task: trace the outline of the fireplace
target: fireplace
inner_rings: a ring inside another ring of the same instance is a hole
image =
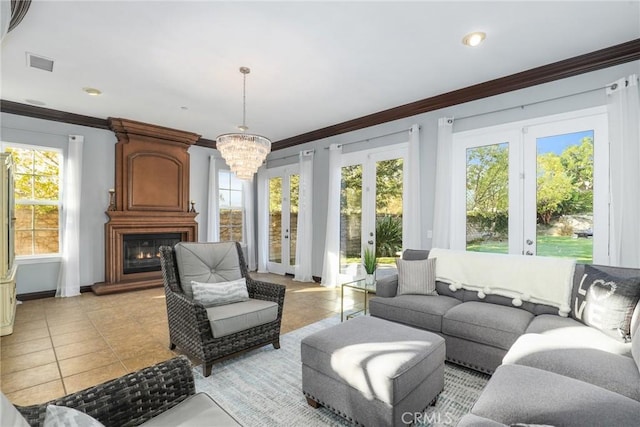
[[[178,233],[154,233],[152,234],[132,234],[124,235],[123,240],[123,248],[122,252],[123,260],[123,272],[125,275],[135,273],[160,271],[159,246],[173,246],[181,240],[181,235]]]
[[[189,176],[190,162],[188,150],[200,137],[196,134],[118,118],[109,118],[109,125],[116,135],[118,141],[115,146],[115,184],[106,214],[109,219],[105,226],[105,280],[92,286],[93,292],[99,295],[162,286],[163,281],[159,260],[157,256],[159,245],[173,245],[179,241],[194,242],[198,240],[198,224],[195,219],[198,214],[191,207],[189,196]]]

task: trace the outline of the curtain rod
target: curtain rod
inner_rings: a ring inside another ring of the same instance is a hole
[[[271,159],[267,159],[266,162],[282,160],[294,157],[299,157],[300,155],[300,151],[299,153]],[[311,150],[304,150],[302,151],[303,155],[308,155],[313,153],[316,151],[313,149],[309,149]]]
[[[581,95],[601,90],[605,90],[608,88],[614,88],[615,90],[616,83],[612,83],[614,84],[606,85],[603,87],[594,88],[579,92],[556,97],[520,105],[501,109],[464,116],[459,117],[453,116],[454,121],[462,120],[496,113],[517,109],[523,109],[526,107],[562,99]]]
[[[394,135],[399,134],[410,131],[412,129],[410,128],[406,129],[405,129],[389,133],[359,140],[352,141],[344,143],[338,144],[339,146],[343,146],[364,142],[368,142],[368,141]],[[326,150],[330,149],[330,147],[324,147],[325,151]]]

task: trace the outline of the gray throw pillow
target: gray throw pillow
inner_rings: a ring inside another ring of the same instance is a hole
[[[193,293],[193,297],[194,301],[198,302],[207,307],[230,304],[238,302],[248,301],[249,297],[245,278],[241,278],[233,281],[210,283],[203,283],[192,281],[191,286]]]
[[[43,427],[104,427],[104,425],[90,416],[75,409],[62,406],[48,405],[47,407]]]
[[[623,278],[610,275],[587,264],[583,280],[584,288],[588,289],[586,295],[586,303],[582,317],[585,324],[594,327],[615,338],[626,341],[630,340],[630,331],[633,312],[640,299],[640,278]]]
[[[396,263],[398,271],[398,288],[397,295],[411,294],[426,295],[437,295],[435,288],[435,268],[436,258],[429,258],[429,259],[409,261],[402,259],[397,259]]]

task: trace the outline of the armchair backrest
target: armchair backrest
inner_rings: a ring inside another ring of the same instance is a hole
[[[186,242],[180,242],[172,249],[170,254],[166,250],[161,252],[161,260],[163,267],[163,275],[166,267],[174,267],[175,280],[187,298],[193,299],[193,294],[191,286],[192,281],[207,283],[225,282],[238,279],[247,276],[247,268],[239,244],[235,242],[208,242],[204,243]]]

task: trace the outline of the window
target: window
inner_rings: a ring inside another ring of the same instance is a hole
[[[219,215],[219,236],[221,241],[235,241],[244,242],[244,212],[242,182],[233,173],[227,170],[220,170],[218,174]]]
[[[62,153],[58,150],[48,148],[17,145],[6,146],[6,151],[12,154],[15,166],[14,171],[15,193],[16,231],[15,239],[16,245],[16,256],[33,256],[58,254],[60,249],[60,230]]]
[[[607,121],[602,109],[592,109],[461,133],[454,135],[454,179],[452,248],[472,251],[567,257],[573,258],[582,263],[608,264],[608,172]]]

